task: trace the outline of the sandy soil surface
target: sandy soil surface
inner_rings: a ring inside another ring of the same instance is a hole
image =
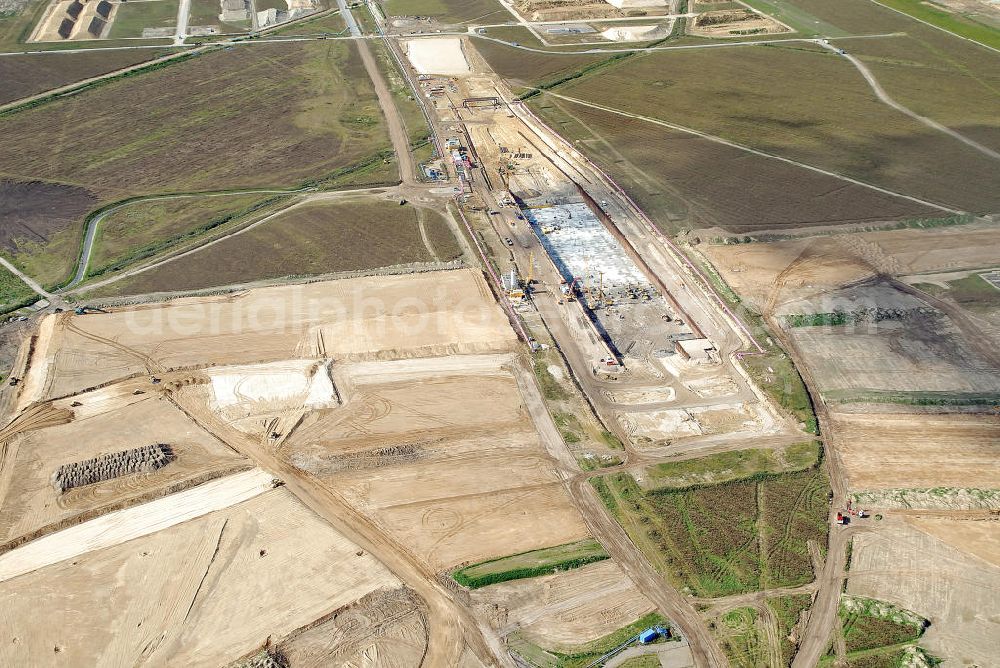
[[[0,582],[94,551],[114,546],[170,527],[241,502],[258,495],[272,487],[273,476],[259,469],[253,469],[203,484],[176,494],[102,516],[45,536],[0,556]]]
[[[624,574],[619,566],[611,561],[603,561],[576,569],[547,576],[492,585],[472,592],[472,600],[485,616],[504,634],[520,629],[525,637],[544,648],[559,651],[571,651],[578,646],[612,632],[654,610],[654,606]]]
[[[421,74],[434,74],[450,76],[468,75],[471,71],[465,55],[461,38],[432,38],[430,39],[419,39],[403,41],[402,44],[409,60],[416,71]]]
[[[443,371],[436,371],[427,359],[409,368],[396,362],[345,365],[336,375],[349,380],[341,386],[344,407],[311,413],[285,442],[281,451],[294,465],[318,475],[377,520],[437,570],[457,565],[571,541],[588,536],[585,526],[562,487],[555,466],[541,446],[513,377],[496,366],[501,360],[491,356],[475,356],[465,376],[455,373],[455,358],[441,359]],[[381,382],[369,383],[365,371]],[[393,380],[401,374],[409,375],[409,380]]]
[[[384,666],[388,668],[407,668],[418,665],[423,657],[426,646],[426,614],[420,601],[413,593],[406,589],[382,590],[374,592],[336,613],[328,620],[306,629],[280,644],[279,650],[295,668],[327,668],[331,666]]]
[[[248,463],[223,443],[197,426],[173,405],[153,394],[136,395],[116,393],[111,388],[73,398],[81,406],[70,408],[71,399],[55,403],[76,415],[69,422],[21,434],[9,440],[0,459],[0,543],[35,531],[49,525],[162,490],[168,487],[183,484]],[[58,493],[50,483],[50,477],[59,466],[85,460],[99,455],[157,443],[170,444],[177,458],[154,473],[130,475]]]
[[[98,315],[77,316],[60,313],[49,349],[52,360],[44,385],[48,396],[62,396],[132,373],[157,373],[166,368],[269,362],[300,357],[350,359],[378,359],[510,350],[516,340],[500,307],[495,303],[480,273],[468,269],[423,274],[361,278],[259,289],[235,295],[186,298]]]
[[[704,12],[693,22],[689,30],[689,34],[706,37],[743,37],[749,34],[770,34],[788,32],[788,28],[770,17],[763,16],[747,10],[732,9]]]
[[[954,547],[962,552],[974,555],[992,566],[1000,568],[1000,523],[993,521],[956,521],[934,518],[909,518],[907,521],[918,530]]]
[[[624,25],[612,27],[602,31],[601,36],[606,39],[613,41],[620,42],[646,41],[659,39],[668,36],[672,29],[672,23],[665,24],[635,25]]]
[[[66,665],[222,665],[261,646],[268,636],[278,639],[383,587],[398,587],[398,583],[374,558],[356,554],[357,549],[295,500],[285,489],[277,489],[235,506],[117,546],[93,552],[7,582],[0,586],[0,662],[6,665],[38,665],[44,656]]]
[[[676,397],[676,391],[670,387],[665,387],[667,388],[610,390],[606,391],[606,395],[612,402],[623,404],[641,404],[665,402],[672,402]]]
[[[841,327],[800,327],[791,329],[789,333],[812,367],[819,384],[818,389],[825,393],[855,390],[962,392],[1000,392],[1000,375],[992,365],[973,351],[958,328],[944,314],[933,314],[910,320],[892,321]]]
[[[992,666],[1000,653],[1000,568],[988,565],[976,557],[965,554],[954,546],[903,523],[881,525],[876,533],[861,533],[855,537],[847,594],[883,599],[915,612],[930,620],[931,624],[920,644],[936,655],[946,659],[944,666]],[[955,541],[963,549],[970,549],[969,541],[961,539]],[[939,527],[935,533],[948,534],[953,532]],[[949,537],[966,532],[959,528]],[[995,532],[998,525],[990,522]]]
[[[991,222],[926,229],[909,229],[803,238],[766,243],[720,245],[703,244],[698,247],[712,262],[731,286],[758,308],[777,305],[787,300],[825,291],[881,273],[896,275],[943,272],[994,266],[1000,262],[1000,251],[994,242],[998,227]]]
[[[996,457],[1000,443],[1000,417],[979,415],[875,415],[838,413],[831,416],[833,428],[837,431],[842,463],[851,489],[921,488],[942,486],[1000,488],[1000,460]]]

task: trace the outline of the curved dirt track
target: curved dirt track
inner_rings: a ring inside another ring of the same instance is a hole
[[[467,646],[485,663],[511,665],[501,647],[488,641],[470,612],[456,602],[452,593],[439,582],[435,573],[405,548],[347,502],[341,495],[330,489],[314,476],[287,463],[247,436],[228,429],[224,439],[219,434],[220,426],[202,406],[181,404],[174,396],[169,398],[188,414],[199,426],[233,446],[236,450],[279,478],[298,499],[351,541],[374,556],[405,584],[413,589],[428,606],[428,644],[423,666],[457,666]]]

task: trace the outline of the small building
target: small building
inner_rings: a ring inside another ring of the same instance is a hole
[[[642,644],[649,644],[653,642],[659,638],[659,632],[654,628],[649,628],[642,631],[639,635],[639,642]]]
[[[684,359],[696,362],[708,362],[717,360],[716,349],[710,340],[706,338],[693,338],[675,342],[675,352]]]
[[[221,12],[219,16],[220,21],[227,22],[237,22],[250,19],[248,5],[246,0],[220,0],[220,4]]]

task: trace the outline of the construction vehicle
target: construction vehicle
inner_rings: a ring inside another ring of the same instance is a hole
[[[88,306],[80,306],[76,307],[74,311],[76,315],[84,315],[90,313],[110,313],[107,311],[99,308]]]

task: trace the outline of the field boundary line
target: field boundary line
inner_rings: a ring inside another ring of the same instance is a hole
[[[862,75],[878,99],[888,106],[939,132],[946,134],[995,160],[1000,160],[1000,153],[991,149],[932,119],[918,114],[895,100],[888,94],[878,81],[874,74],[859,58],[842,50],[828,42],[820,41],[819,43],[825,48],[847,59]]]
[[[155,70],[178,59],[182,61],[213,49],[209,47],[180,47],[186,50],[180,51],[91,77],[79,80],[26,97],[11,101],[0,106],[0,114],[15,113],[22,107],[26,110],[45,103],[50,98],[56,99],[84,91],[101,83],[106,80],[122,77],[148,69]],[[42,51],[33,53],[58,54],[65,54],[65,51]],[[164,45],[155,48],[168,49],[177,49],[177,46]],[[1,55],[19,55],[17,54],[0,54]],[[131,49],[136,47],[124,47]]]
[[[971,38],[963,36],[942,27],[898,9],[888,6],[877,0],[870,0],[874,4],[899,14],[913,20],[950,35],[956,38],[964,40],[997,53],[1000,53],[1000,49],[988,45]]]
[[[338,199],[330,195],[340,195],[345,196],[369,194],[372,188],[364,188],[356,190],[333,191],[310,194],[253,222],[211,239],[194,247],[156,261],[121,273],[104,280],[86,284],[60,293],[67,295],[93,290],[136,275],[161,266],[173,261],[193,254],[213,245],[217,244],[249,231],[277,217],[302,206],[315,202],[320,202],[330,199]],[[288,194],[296,194],[295,190]]]
[[[763,157],[779,161],[814,172],[829,176],[888,195],[905,199],[918,204],[956,215],[966,214],[966,212],[916,197],[897,192],[838,173],[778,155],[756,149],[704,132],[658,119],[613,108],[560,94],[547,90],[532,87],[530,89],[571,102],[610,113],[662,126]]]

